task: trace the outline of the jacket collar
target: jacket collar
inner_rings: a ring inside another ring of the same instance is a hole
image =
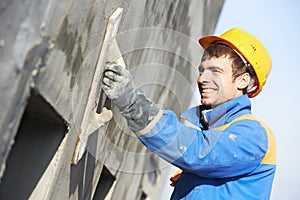
[[[208,110],[202,105],[199,106],[191,109],[186,112],[182,115],[182,118],[189,121],[203,129],[206,129],[218,127],[228,123],[234,119],[235,118],[245,114],[251,114],[251,103],[249,98],[248,95],[243,95],[241,96],[233,99],[213,109]]]

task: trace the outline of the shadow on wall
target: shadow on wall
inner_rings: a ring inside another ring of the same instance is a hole
[[[70,185],[69,190],[69,197],[72,198],[73,194],[76,194],[77,189],[78,191],[76,199],[82,200],[87,199],[92,199],[93,189],[93,185],[92,185],[94,181],[90,179],[97,178],[95,174],[94,174],[96,166],[98,161],[89,151],[85,151],[84,156],[80,160],[77,165],[71,165]],[[111,174],[107,168],[103,164],[103,168],[94,194],[93,199],[101,200],[105,199],[105,198],[112,186],[116,178]],[[97,130],[89,136],[88,141],[88,147],[97,147],[98,139],[98,132]]]
[[[96,162],[94,157],[87,151],[86,151],[83,157],[78,163],[77,165],[71,165],[70,185],[69,188],[69,197],[70,197],[74,194],[76,194],[76,190],[78,189],[78,195],[77,199],[81,200],[82,199],[91,199],[92,193],[92,185],[93,181],[88,179],[94,176],[95,162]]]

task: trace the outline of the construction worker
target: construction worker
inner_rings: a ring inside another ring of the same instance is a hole
[[[206,36],[199,39],[199,44],[205,49],[199,68],[198,86],[201,97],[201,105],[188,110],[180,116],[184,121],[180,121],[174,112],[169,110],[163,110],[146,97],[140,90],[136,88],[129,72],[116,64],[107,64],[103,84],[103,88],[106,94],[127,120],[129,127],[146,147],[164,159],[183,170],[171,179],[175,187],[171,199],[207,199],[211,200],[226,199],[269,199],[276,167],[276,146],[274,137],[270,129],[262,122],[251,115],[251,104],[249,98],[254,97],[260,93],[270,72],[272,65],[270,57],[263,45],[253,36],[239,28],[234,28],[219,36]]]

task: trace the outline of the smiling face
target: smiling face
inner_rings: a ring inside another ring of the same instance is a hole
[[[239,96],[243,95],[243,90],[249,83],[250,78],[248,73],[243,74],[235,79],[233,78],[232,65],[231,59],[225,56],[219,57],[211,57],[202,61],[199,68],[199,72],[198,83],[199,89],[201,96],[201,104],[209,108],[213,108],[230,100]]]

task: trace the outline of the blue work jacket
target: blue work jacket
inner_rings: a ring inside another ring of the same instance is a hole
[[[173,111],[165,110],[160,113],[145,129],[137,134],[142,143],[159,156],[183,170],[182,174],[176,184],[171,199],[188,199],[227,200],[231,199],[236,200],[248,199],[263,200],[269,199],[276,167],[276,146],[274,137],[270,129],[262,122],[251,115],[251,104],[247,95],[243,95],[227,102],[211,110],[205,110],[203,106],[194,107],[183,113],[181,122]]]

